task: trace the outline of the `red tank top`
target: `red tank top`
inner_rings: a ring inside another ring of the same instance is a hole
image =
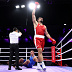
[[[35,35],[44,35],[45,31],[45,26],[43,25],[38,24],[35,30]]]

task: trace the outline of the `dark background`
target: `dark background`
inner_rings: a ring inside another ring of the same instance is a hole
[[[20,45],[19,43],[20,48],[24,48],[29,47],[27,48],[31,47],[35,47],[33,41],[34,32],[32,20],[31,13],[32,15],[32,9],[31,11],[28,7],[28,4],[33,1],[33,2],[38,1],[40,3],[41,7],[40,9],[37,9],[36,14],[36,18],[41,17],[45,18],[44,19],[44,25],[46,25],[49,33],[57,42],[58,43],[67,33],[72,27],[72,1],[70,0],[0,0],[0,48],[9,48],[9,38],[8,36],[10,32],[12,32],[13,27],[17,27],[23,34],[21,38],[20,36]],[[52,45],[50,41],[49,43],[47,36],[45,39],[45,47],[51,47]],[[71,48],[72,47],[72,43],[71,41],[68,45],[63,48],[63,52]],[[72,38],[72,31],[67,38],[63,41],[63,45],[65,43]],[[63,58],[67,58],[72,57],[72,55],[71,57],[72,51],[71,51],[68,53],[63,55]],[[22,9],[23,8],[16,9],[15,6],[17,5],[21,5],[24,4],[26,5],[26,7]],[[68,61],[64,61],[63,64],[64,66],[64,64],[68,64],[70,67],[72,63],[70,59],[69,63]],[[63,24],[67,24],[66,26]],[[4,49],[3,53],[5,51]]]

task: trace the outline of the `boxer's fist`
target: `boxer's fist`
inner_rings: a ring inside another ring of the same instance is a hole
[[[34,3],[37,5],[39,5],[39,3],[37,2]]]
[[[53,41],[52,44],[55,45],[56,43],[56,41]]]
[[[35,2],[35,9],[37,9],[37,6],[40,4],[37,2]]]
[[[51,40],[53,45],[57,44],[56,43],[56,41],[54,39],[50,38],[50,40]]]

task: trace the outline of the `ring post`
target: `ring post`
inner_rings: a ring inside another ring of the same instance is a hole
[[[55,62],[55,46],[51,46],[52,56],[52,62],[56,63]]]
[[[61,61],[61,67],[62,65],[62,59]],[[62,47],[62,41],[61,43],[61,47]],[[61,53],[62,53],[62,49],[61,48]],[[61,55],[61,60],[62,58],[62,54]]]
[[[26,61],[27,59],[27,47],[26,49]]]

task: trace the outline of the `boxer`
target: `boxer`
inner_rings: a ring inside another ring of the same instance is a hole
[[[43,26],[43,18],[41,17],[38,18],[36,22],[35,12],[37,8],[37,6],[40,4],[37,2],[35,2],[35,7],[32,12],[32,19],[34,27],[35,34],[34,37],[34,43],[38,51],[38,58],[37,69],[40,69],[40,64],[43,70],[46,70],[46,67],[44,63],[43,58],[42,52],[44,48],[45,42],[45,40],[44,37],[45,39],[44,34],[48,37],[46,38],[49,38],[51,40],[53,45],[57,44],[56,43],[56,42],[50,35],[47,30],[47,28],[44,24]]]

